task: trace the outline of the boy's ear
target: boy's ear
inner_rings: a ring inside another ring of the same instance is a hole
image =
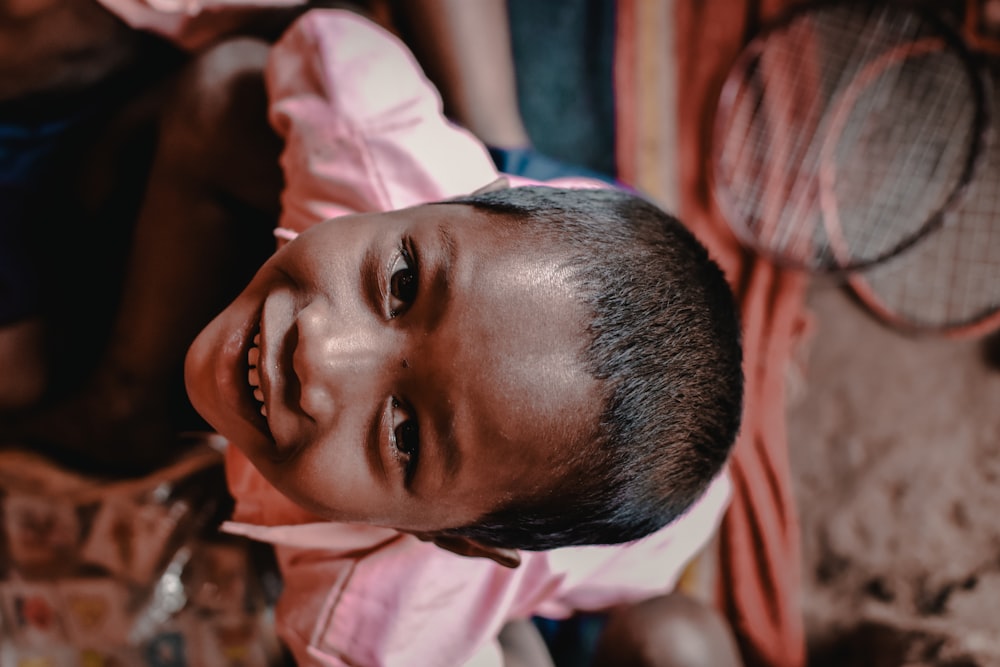
[[[521,560],[519,552],[515,549],[504,548],[485,545],[473,539],[460,536],[442,535],[414,534],[419,539],[426,542],[432,542],[438,547],[461,556],[472,557],[488,558],[505,567],[512,568],[519,567]]]
[[[469,195],[473,196],[506,189],[510,187],[508,178],[504,176],[501,176],[490,183],[477,189]]]

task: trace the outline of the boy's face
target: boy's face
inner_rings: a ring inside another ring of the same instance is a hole
[[[430,205],[388,213],[344,217],[314,227],[273,255],[238,298],[200,334],[187,355],[186,378],[191,401],[212,426],[238,446],[272,484],[303,507],[331,520],[370,523],[414,531],[432,531],[466,525],[510,499],[547,486],[559,466],[594,430],[601,402],[598,385],[579,361],[584,347],[585,316],[556,260],[504,237],[518,233],[470,206]]]

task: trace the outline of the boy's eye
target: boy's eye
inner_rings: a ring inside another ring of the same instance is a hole
[[[393,431],[393,446],[400,460],[403,464],[407,481],[411,478],[414,471],[419,453],[419,428],[416,420],[409,418],[401,407],[398,401],[393,400],[393,420],[395,424]]]
[[[402,313],[415,299],[417,292],[417,275],[415,263],[408,251],[404,248],[400,250],[390,270],[389,291],[389,309],[390,317],[395,317]]]
[[[412,458],[417,455],[419,447],[419,434],[416,422],[412,420],[407,420],[396,427],[394,434],[397,450],[406,456]]]

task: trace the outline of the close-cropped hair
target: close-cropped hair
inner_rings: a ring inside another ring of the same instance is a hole
[[[496,218],[495,223],[551,255],[568,271],[570,285],[587,312],[583,364],[599,383],[603,401],[598,426],[589,441],[569,450],[551,484],[529,497],[515,498],[467,526],[444,531],[497,547],[543,550],[574,545],[623,543],[657,531],[683,513],[702,494],[724,465],[736,436],[742,413],[743,383],[740,325],[734,298],[722,272],[701,243],[677,219],[638,196],[614,189],[563,189],[536,186],[505,189],[446,201],[471,206]]]

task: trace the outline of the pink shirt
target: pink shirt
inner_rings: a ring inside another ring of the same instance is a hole
[[[275,544],[285,586],[276,614],[278,631],[301,665],[358,666],[499,666],[503,664],[496,637],[506,620],[537,614],[557,618],[661,594],[673,588],[686,563],[704,546],[716,529],[731,495],[728,477],[722,475],[684,516],[653,535],[628,545],[571,548],[523,553],[521,567],[511,570],[484,559],[463,558],[390,529],[323,522],[298,507],[270,486],[235,447],[226,449],[227,479],[238,504],[224,530]],[[442,116],[440,99],[405,47],[388,33],[349,11],[315,10],[295,23],[273,50],[267,72],[271,123],[286,141],[281,163],[287,180],[278,237],[286,239],[322,220],[355,212],[390,210],[469,193],[498,176],[482,144]],[[572,185],[588,188],[604,184],[576,180]]]

